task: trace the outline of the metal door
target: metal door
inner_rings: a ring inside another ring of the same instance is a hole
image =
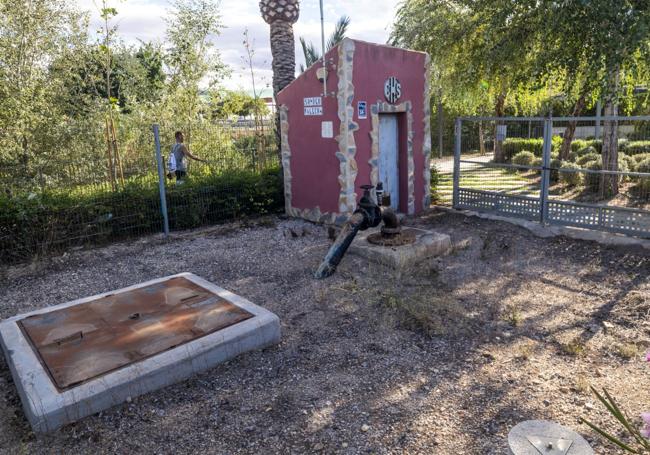
[[[394,210],[398,210],[399,206],[399,182],[398,159],[399,142],[398,139],[398,119],[397,115],[391,114],[381,114],[379,117],[379,161],[378,165],[379,175],[379,180],[382,182],[385,193],[390,194],[391,206]]]

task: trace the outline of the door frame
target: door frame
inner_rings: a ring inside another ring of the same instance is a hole
[[[368,162],[370,166],[370,182],[375,187],[379,181],[379,114],[398,114],[402,113],[405,118],[398,118],[398,163],[402,163],[404,155],[406,159],[406,169],[404,170],[398,164],[398,175],[400,190],[399,198],[401,207],[405,207],[407,214],[411,215],[415,214],[414,181],[413,138],[413,117],[411,100],[395,105],[379,100],[370,108],[372,128],[370,132],[371,144],[371,156]],[[404,179],[406,183],[406,195],[401,190]]]

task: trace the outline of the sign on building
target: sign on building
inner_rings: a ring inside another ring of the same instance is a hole
[[[358,104],[358,119],[366,119],[367,117],[367,102],[365,101],[359,101]]]
[[[307,97],[303,99],[304,111],[304,116],[323,116],[322,103],[322,97]]]
[[[385,81],[384,90],[385,97],[389,103],[393,104],[398,101],[401,96],[401,84],[399,80],[394,77],[390,77]]]

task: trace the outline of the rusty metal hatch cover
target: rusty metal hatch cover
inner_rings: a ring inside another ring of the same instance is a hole
[[[109,295],[81,304],[42,314],[30,316],[18,322],[58,389],[65,390],[92,379],[253,317],[250,313],[189,280],[183,277],[175,277],[162,282],[125,292]]]

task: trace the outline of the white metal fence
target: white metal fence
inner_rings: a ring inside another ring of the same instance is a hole
[[[447,195],[455,208],[488,212],[508,217],[515,217],[538,221],[545,224],[556,224],[609,231],[650,238],[650,116],[631,117],[532,117],[528,118],[506,117],[467,117],[457,119],[455,127],[455,150],[451,194],[445,190],[446,175],[439,171],[439,192],[443,204]]]

